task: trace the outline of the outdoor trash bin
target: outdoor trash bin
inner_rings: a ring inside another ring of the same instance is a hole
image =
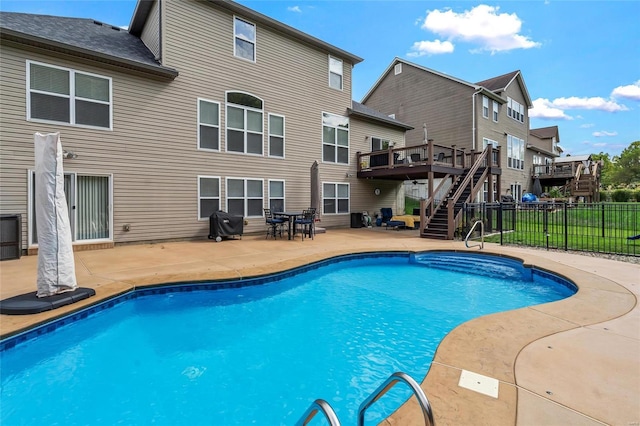
[[[223,237],[229,237],[237,235],[241,237],[243,233],[244,217],[232,215],[220,210],[214,213],[210,217],[210,229],[208,237],[210,239],[214,239],[219,243]]]

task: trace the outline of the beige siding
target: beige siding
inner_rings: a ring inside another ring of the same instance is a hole
[[[524,124],[507,116],[507,108],[505,104],[500,115],[501,123],[505,133],[515,136],[525,141],[525,147],[527,143],[529,135],[529,119],[526,100],[521,88],[515,80],[502,95],[505,100],[509,97],[525,106],[525,117]],[[502,171],[503,173],[501,177],[503,190],[507,188],[512,184],[517,183],[521,184],[523,193],[531,190],[531,181],[530,174],[532,157],[527,156],[527,150],[525,149],[525,164],[523,170],[509,168],[507,160],[508,153],[506,139],[505,135],[503,148],[501,153],[502,161]]]
[[[401,181],[356,179],[356,152],[371,152],[371,137],[378,137],[389,140],[394,143],[396,147],[404,147],[404,131],[386,126],[374,124],[360,119],[351,118],[351,151],[352,164],[349,181],[351,185],[351,211],[356,212],[367,211],[373,219],[375,213],[380,213],[380,208],[387,207],[392,208],[394,213],[398,210],[397,197],[403,190]],[[374,195],[375,187],[381,190],[380,195]]]
[[[160,41],[160,12],[159,1],[155,0],[153,4],[147,20],[140,36],[140,38],[147,47],[155,56],[157,58],[161,58]]]
[[[471,147],[472,131],[472,109],[471,100],[473,92],[472,88],[437,75],[416,68],[407,64],[403,64],[402,73],[394,75],[393,67],[384,77],[376,89],[365,102],[366,106],[376,109],[386,114],[395,114],[395,118],[414,127],[414,129],[407,132],[407,146],[423,143],[423,123],[427,126],[428,138],[433,139],[436,144],[448,146],[455,144],[460,147]]]
[[[23,245],[26,249],[28,214],[27,170],[33,168],[33,132],[61,132],[63,148],[76,152],[79,158],[63,162],[65,171],[92,174],[107,174],[113,176],[113,238],[116,243],[206,237],[209,230],[208,220],[198,220],[198,176],[218,176],[221,180],[221,208],[226,210],[225,177],[235,177],[263,179],[265,206],[268,198],[267,185],[269,179],[284,179],[286,183],[286,208],[300,210],[310,205],[310,167],[314,161],[320,162],[320,180],[327,182],[350,182],[354,194],[363,194],[355,180],[355,160],[348,165],[322,163],[322,111],[345,116],[351,104],[351,64],[344,60],[344,91],[328,88],[328,53],[311,48],[257,25],[257,62],[253,63],[233,57],[233,15],[198,1],[164,2],[164,65],[176,68],[181,74],[173,81],[158,81],[54,55],[28,52],[3,45],[1,52],[0,121],[1,132],[0,205],[1,213],[21,213],[23,220]],[[113,131],[96,130],[26,121],[25,78],[26,59],[112,77],[113,103]],[[264,157],[225,153],[225,93],[227,89],[248,92],[264,100]],[[197,148],[197,97],[221,102],[221,152],[202,151]],[[286,138],[286,159],[267,158],[268,141],[267,134],[269,112],[285,116]],[[322,226],[349,226],[349,214],[322,216]],[[264,229],[264,218],[249,218],[244,232],[258,232]],[[350,158],[354,159],[357,148],[351,146]],[[351,203],[358,206],[363,204],[352,196]],[[123,231],[123,224],[130,224],[130,232]],[[193,29],[187,35],[183,28]]]

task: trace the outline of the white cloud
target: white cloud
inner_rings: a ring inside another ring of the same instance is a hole
[[[451,42],[447,41],[443,42],[439,40],[433,41],[425,41],[415,42],[411,48],[411,52],[408,53],[407,56],[414,57],[418,57],[428,55],[447,53],[452,53],[454,50],[454,46]]]
[[[566,98],[558,98],[553,100],[552,105],[563,110],[570,109],[576,109],[597,110],[610,112],[625,111],[629,109],[624,105],[616,103],[615,101],[607,100],[601,97],[592,97],[588,98],[584,97],[581,98],[577,97],[570,97]]]
[[[552,101],[551,103],[548,99],[540,98],[533,101],[533,108],[529,110],[529,116],[533,118],[550,119],[573,120],[573,117],[566,114],[562,109],[554,107]]]
[[[604,147],[608,145],[606,142],[603,142],[599,143],[595,143],[591,144],[592,146],[597,147]]]
[[[484,5],[480,5],[459,14],[449,9],[427,11],[427,15],[423,23],[422,28],[446,38],[451,41],[459,40],[480,46],[476,51],[489,51],[493,53],[517,49],[527,49],[540,46],[540,43],[533,41],[526,36],[520,34],[522,22],[516,14],[498,13],[499,7]]]
[[[299,6],[295,5],[297,6],[293,6],[287,7],[287,10],[293,12],[302,13],[302,12]]]
[[[580,126],[580,128],[590,128],[596,126],[592,123],[585,123]]]
[[[611,94],[612,97],[620,98],[624,98],[634,100],[640,100],[640,79],[634,83],[630,85],[616,87]]]
[[[612,136],[616,136],[619,134],[616,132],[601,131],[597,131],[592,134],[595,137],[603,137]]]

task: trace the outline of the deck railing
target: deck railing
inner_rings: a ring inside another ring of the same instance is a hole
[[[401,147],[391,147],[385,150],[363,153],[358,151],[357,156],[358,172],[392,168],[409,167],[413,167],[423,165],[438,165],[447,166],[453,168],[467,168],[474,164],[476,159],[482,152],[473,150],[466,152],[465,148],[458,148],[454,145],[450,146],[439,145],[432,142],[415,146]],[[500,167],[499,152],[499,148],[494,148],[490,160],[492,167]]]

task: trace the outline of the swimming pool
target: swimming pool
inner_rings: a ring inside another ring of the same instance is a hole
[[[361,401],[394,371],[404,371],[419,381],[424,378],[440,340],[454,327],[470,319],[490,313],[562,299],[576,292],[574,285],[543,271],[523,267],[519,261],[493,256],[444,253],[381,253],[340,257],[270,277],[233,282],[171,286],[139,290],[79,314],[73,318],[2,342],[2,424],[148,424],[293,424],[315,398],[324,398],[333,406],[343,424],[355,423],[356,411]],[[399,385],[367,411],[367,421],[381,420],[408,397],[408,392]],[[462,273],[455,268],[476,271],[474,275]]]

